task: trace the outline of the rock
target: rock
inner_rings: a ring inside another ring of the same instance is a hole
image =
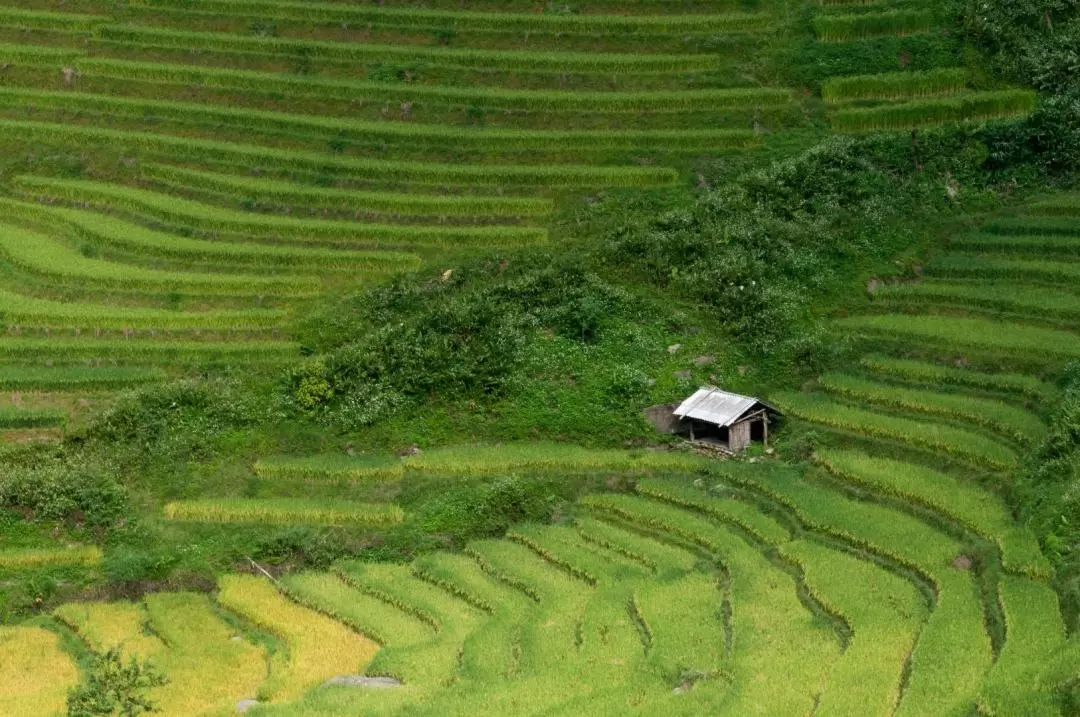
[[[326,681],[322,686],[342,686],[384,689],[401,687],[402,683],[397,679],[390,677],[373,677],[358,675],[346,675],[334,677]]]
[[[743,365],[737,367],[737,371],[741,376],[745,376],[748,372],[750,367]]]
[[[659,433],[676,433],[679,425],[679,419],[672,413],[677,406],[677,404],[672,403],[666,404],[658,404],[647,408],[643,410],[645,420],[653,426]]]
[[[711,364],[715,362],[715,357],[707,355],[703,355],[695,358],[694,360],[694,364],[699,367],[703,367]]]
[[[766,448],[764,452],[765,454],[771,456],[775,454],[775,449],[770,447],[771,448]]]
[[[691,370],[684,370],[682,371],[676,371],[672,374],[675,378],[684,379],[688,380],[692,378],[693,374]]]
[[[882,283],[878,278],[872,278],[867,281],[866,288],[867,293],[873,295],[880,287]]]
[[[399,457],[404,457],[417,456],[422,454],[422,451],[417,444],[413,444],[398,453]]]
[[[971,570],[973,563],[972,558],[964,554],[959,554],[954,559],[951,564],[954,569],[963,571],[967,571]]]
[[[670,354],[674,354],[678,352],[682,348],[681,344],[676,343],[667,347],[667,352]]]
[[[254,707],[260,704],[258,700],[252,699],[242,699],[236,705],[236,711],[239,713],[245,713]]]

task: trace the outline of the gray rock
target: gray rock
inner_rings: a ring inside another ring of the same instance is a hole
[[[324,683],[324,686],[342,686],[372,688],[384,689],[389,688],[397,688],[402,686],[401,682],[395,678],[382,676],[373,677],[358,675],[345,675],[331,678]]]
[[[677,344],[670,345],[667,350],[669,354],[674,354],[678,352],[682,348],[681,344],[675,343]]]
[[[684,379],[688,380],[692,378],[693,372],[689,370],[684,370],[682,371],[677,371],[672,374],[675,378]]]
[[[694,364],[699,367],[703,367],[711,364],[715,362],[715,357],[707,355],[703,355],[695,358],[694,360]]]
[[[658,404],[644,409],[644,417],[659,433],[675,433],[679,424],[679,419],[672,413],[677,406],[677,404],[671,403],[666,404]]]
[[[236,706],[236,711],[239,713],[245,713],[252,708],[260,704],[258,700],[252,699],[243,699],[238,702]]]

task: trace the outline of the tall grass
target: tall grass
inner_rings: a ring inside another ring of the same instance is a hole
[[[302,480],[316,482],[332,481],[383,480],[391,480],[400,479],[404,473],[403,463],[396,458],[387,456],[355,457],[345,455],[323,454],[308,456],[269,456],[258,459],[254,465],[255,472],[260,477],[273,480]]]
[[[0,626],[0,713],[7,715],[47,715],[60,714],[65,710],[67,693],[80,679],[78,667],[62,646],[58,634],[41,627],[21,626]]]
[[[815,457],[834,474],[844,479],[900,499],[913,501],[962,524],[967,528],[995,542],[1001,548],[1003,567],[1012,572],[1042,578],[1050,577],[1052,569],[1032,533],[1015,522],[1000,498],[987,491],[930,468],[849,450],[819,449]]]
[[[752,88],[640,91],[585,91],[523,90],[482,87],[455,87],[436,85],[398,86],[394,84],[312,77],[302,77],[254,71],[211,68],[188,65],[91,58],[80,60],[80,71],[87,77],[167,84],[199,84],[206,87],[247,92],[286,92],[292,97],[332,98],[383,103],[412,103],[416,112],[429,105],[433,106],[540,112],[586,112],[596,114],[650,112],[670,114],[726,108],[750,109],[787,106],[793,101],[789,90],[774,88]]]
[[[924,384],[945,384],[1012,393],[1028,398],[1049,403],[1057,397],[1058,391],[1053,385],[1044,382],[1033,376],[1015,373],[993,373],[914,360],[875,355],[868,355],[859,360],[860,366],[875,373]]]
[[[8,366],[0,368],[0,387],[7,389],[32,390],[77,390],[114,389],[161,381],[167,378],[167,373],[160,367],[26,367]]]
[[[244,198],[266,203],[274,202],[323,208],[337,208],[402,216],[460,217],[545,217],[553,211],[555,203],[549,198],[459,196],[410,193],[372,192],[316,187],[281,181],[207,172],[151,163],[141,163],[140,170],[143,175],[168,186],[214,192],[218,196],[231,198],[233,202]]]
[[[934,260],[926,269],[927,273],[937,276],[951,276],[980,278],[997,277],[1015,280],[1028,280],[1052,283],[1065,283],[1075,286],[1075,282],[1080,279],[1080,262],[1055,261],[1051,259],[1027,259],[973,255],[957,253],[951,253]]]
[[[271,329],[283,326],[287,320],[286,311],[259,309],[226,311],[220,310],[193,312],[136,307],[114,306],[91,303],[63,302],[20,295],[0,289],[0,315],[7,327],[89,330],[107,329],[120,330],[237,330],[246,331]]]
[[[327,573],[303,572],[283,576],[282,581],[289,595],[301,603],[338,620],[383,646],[406,647],[430,641],[436,634],[430,625],[382,600],[378,599],[349,586],[336,576]]]
[[[932,346],[936,348],[963,351],[973,350],[997,354],[1004,354],[1039,360],[1080,358],[1080,338],[1070,332],[988,319],[930,315],[911,316],[897,314],[847,317],[836,320],[834,326],[871,337]]]
[[[164,509],[165,518],[172,520],[195,522],[227,523],[339,525],[370,526],[382,526],[402,522],[405,513],[398,506],[387,504],[350,503],[346,501],[323,502],[299,499],[205,499],[169,502]]]
[[[194,264],[202,264],[214,272],[231,269],[233,264],[248,270],[264,268],[279,271],[286,267],[316,273],[361,271],[379,274],[416,268],[421,261],[416,255],[404,252],[367,250],[357,251],[338,249],[251,243],[216,242],[159,232],[113,216],[56,206],[50,206],[0,199],[0,207],[10,219],[46,229],[52,233],[69,236],[78,241],[116,247],[139,256],[164,257]]]
[[[329,617],[302,607],[286,599],[265,580],[254,576],[227,575],[220,578],[218,600],[223,606],[282,638],[288,647],[287,655],[273,664],[270,677],[260,690],[260,698],[278,701],[288,701],[300,698],[303,694],[334,676],[362,673],[377,651],[377,645]]]
[[[733,638],[740,647],[739,658],[731,667],[734,682],[741,687],[730,702],[732,714],[795,714],[813,710],[815,687],[839,656],[840,649],[835,637],[799,600],[795,579],[729,530],[675,507],[635,497],[611,494],[587,496],[579,502],[591,512],[616,516],[635,525],[663,533],[706,550],[727,569],[730,579]],[[782,682],[754,680],[754,675],[768,674],[773,671],[787,676]],[[719,641],[724,638],[710,630],[699,630],[699,641]],[[710,621],[709,628],[719,627]]]
[[[49,236],[11,225],[0,225],[0,250],[10,262],[25,271],[59,282],[74,283],[81,289],[95,287],[127,292],[160,294],[172,292],[194,295],[257,297],[267,295],[299,297],[312,296],[318,293],[319,283],[314,278],[297,276],[263,277],[220,274],[175,272],[131,266],[88,257]]]
[[[213,234],[227,234],[306,241],[315,239],[360,243],[420,245],[523,245],[547,241],[546,229],[531,227],[459,227],[395,225],[271,216],[225,208],[136,188],[85,180],[66,180],[22,175],[14,181],[21,192],[39,197],[53,197],[73,202],[94,204],[138,216],[146,216]]]
[[[67,419],[67,414],[60,409],[46,408],[22,408],[7,406],[0,406],[0,428],[6,429],[27,428],[39,428],[60,427],[64,425]]]
[[[677,483],[660,479],[644,479],[638,482],[637,489],[638,493],[686,508],[700,511],[718,520],[736,525],[763,542],[772,545],[777,545],[792,539],[789,530],[772,518],[759,511],[756,506],[747,502],[731,498],[713,498],[699,490]]]
[[[268,2],[264,0],[188,0],[183,9],[218,15],[230,15],[297,20],[309,23],[377,27],[383,25],[416,29],[438,29],[465,32],[487,31],[506,32],[617,34],[644,32],[682,34],[689,33],[708,34],[762,29],[771,23],[770,15],[763,13],[740,13],[669,15],[584,15],[553,13],[491,12],[456,10],[451,11],[408,7],[379,7],[328,2]],[[157,8],[173,8],[176,4],[167,0],[144,0],[143,7],[152,12]]]
[[[928,611],[918,590],[907,580],[873,563],[811,541],[800,540],[781,547],[781,554],[798,565],[813,596],[831,612],[840,616],[851,629],[853,635],[843,654],[829,674],[828,685],[816,710],[819,715],[891,714],[899,698],[906,665]]]
[[[998,217],[987,220],[983,225],[983,231],[1000,234],[1013,234],[1037,236],[1063,236],[1080,237],[1080,223],[1069,217]]]
[[[936,603],[920,634],[909,663],[907,685],[895,714],[901,717],[935,717],[965,714],[975,700],[981,681],[993,662],[991,642],[984,625],[984,617],[972,574],[950,568],[951,561],[964,549],[959,542],[935,530],[919,519],[876,504],[851,499],[808,483],[791,473],[725,470],[731,479],[763,491],[795,513],[808,527],[896,561],[932,579],[936,587]]]
[[[847,14],[817,14],[813,20],[813,27],[818,39],[825,41],[843,41],[887,35],[904,35],[930,31],[940,26],[940,19],[935,13],[921,10],[893,10],[873,13]]]
[[[848,374],[829,372],[819,377],[819,383],[826,391],[858,402],[898,409],[909,412],[938,416],[975,424],[994,431],[1020,443],[1034,443],[1047,433],[1045,425],[1037,416],[1023,409],[998,401],[956,393],[946,393],[881,383]]]
[[[0,551],[0,569],[13,570],[30,569],[47,566],[92,566],[100,564],[102,557],[102,553],[100,549],[94,546],[73,546],[75,547],[55,548],[6,549]]]
[[[1003,253],[1029,256],[1033,258],[1043,258],[1049,255],[1061,255],[1076,258],[1080,257],[1080,236],[1044,234],[1027,235],[1010,233],[996,234],[982,232],[962,234],[951,239],[950,244],[954,247],[964,250],[994,251]]]
[[[235,628],[223,621],[208,596],[190,593],[155,593],[145,597],[145,606],[148,625],[144,627],[159,636],[168,649],[153,657],[154,663],[169,678],[167,684],[153,691],[152,698],[163,714],[192,715],[229,712],[235,709],[237,695],[254,696],[266,677],[268,660],[266,650],[238,637]]]
[[[778,405],[791,416],[847,432],[906,443],[925,449],[940,451],[962,460],[996,470],[1009,470],[1017,464],[1017,454],[996,440],[975,432],[945,424],[870,411],[836,402],[818,395],[786,393],[774,397]]]
[[[858,100],[899,100],[959,93],[966,89],[969,79],[967,70],[960,68],[945,68],[926,71],[917,71],[847,76],[828,79],[822,85],[822,97],[829,103]]]
[[[118,360],[142,364],[166,361],[179,362],[229,361],[245,363],[278,363],[299,357],[299,345],[285,341],[187,341],[78,339],[53,338],[49,339],[0,337],[0,361],[47,361],[59,364],[79,362],[87,360]]]
[[[224,51],[255,55],[283,56],[290,59],[301,54],[315,60],[330,60],[357,65],[392,62],[403,63],[431,63],[439,67],[494,68],[509,71],[526,71],[564,74],[583,73],[699,72],[714,69],[717,60],[712,54],[681,54],[492,50],[463,47],[435,47],[366,43],[349,43],[278,37],[259,37],[217,32],[197,32],[132,25],[109,24],[98,29],[96,36],[123,45],[144,45],[210,52]]]
[[[137,151],[159,161],[164,158],[174,161],[208,160],[218,162],[226,161],[240,166],[266,167],[360,176],[366,180],[440,185],[495,186],[503,185],[554,188],[593,186],[659,186],[671,184],[678,178],[674,169],[662,167],[596,167],[577,165],[522,165],[518,166],[435,163],[332,157],[322,153],[280,149],[132,131],[122,131],[52,123],[0,120],[0,127],[9,138],[62,146],[83,146],[87,144]]]
[[[1006,312],[1042,318],[1080,319],[1080,295],[1067,291],[1029,284],[977,281],[970,283],[959,281],[925,280],[920,282],[889,285],[879,289],[875,296],[875,302],[888,302],[965,307],[969,309],[980,309],[991,313]],[[971,268],[970,273],[974,278],[978,272]]]
[[[1028,203],[1025,208],[1028,213],[1039,216],[1060,217],[1066,217],[1080,220],[1080,197],[1068,195]]]
[[[985,682],[979,698],[979,713],[990,717],[1004,717],[1011,715],[1049,716],[1059,714],[1059,701],[1056,684],[1045,684],[1040,674],[1057,651],[1064,645],[1065,631],[1060,615],[1057,596],[1050,585],[1005,575],[999,582],[999,596],[1006,622],[1006,641],[996,662]]]
[[[718,148],[752,146],[762,139],[754,130],[730,129],[617,130],[484,128],[423,123],[375,121],[190,102],[136,98],[80,92],[1,87],[0,105],[71,111],[111,121],[123,117],[139,124],[139,129],[154,125],[187,134],[192,128],[206,132],[234,131],[262,144],[277,144],[283,138],[298,144],[323,148],[328,144],[344,148],[354,144],[372,154],[383,154],[389,145],[412,152],[421,151],[437,155],[464,150],[480,153],[485,161],[513,163],[515,153],[527,153],[534,163],[548,154],[554,157],[552,163],[565,163],[566,154],[575,157],[577,163],[584,163],[592,152],[632,151],[640,147],[675,152],[698,151],[704,144]]]
[[[945,99],[925,99],[865,108],[848,108],[831,111],[829,117],[831,127],[840,132],[865,132],[895,130],[907,130],[922,126],[959,122],[987,121],[1028,114],[1035,108],[1036,94],[1026,90],[1003,90],[968,94]]]

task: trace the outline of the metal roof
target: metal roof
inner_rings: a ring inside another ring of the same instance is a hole
[[[675,409],[674,414],[681,418],[689,418],[705,421],[720,426],[729,427],[745,414],[759,404],[776,412],[774,407],[759,399],[727,392],[712,386],[704,386],[685,400]]]

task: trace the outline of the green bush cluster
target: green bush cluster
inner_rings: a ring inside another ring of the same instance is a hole
[[[530,341],[544,331],[584,343],[596,341],[614,313],[631,305],[627,295],[585,270],[578,256],[537,254],[506,261],[497,256],[470,264],[448,275],[438,274],[426,281],[416,276],[404,276],[385,287],[345,300],[309,322],[306,338],[312,349],[323,353],[290,369],[285,379],[287,404],[293,409],[347,426],[369,425],[413,401],[437,395],[474,398],[499,394],[520,366]]]

